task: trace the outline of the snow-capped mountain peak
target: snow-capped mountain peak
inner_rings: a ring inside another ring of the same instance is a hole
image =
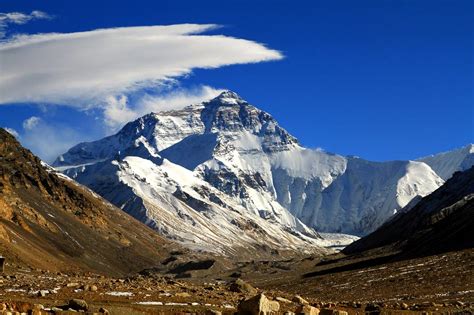
[[[226,90],[210,101],[209,103],[218,103],[222,105],[225,104],[231,105],[235,105],[243,103],[248,103],[242,99],[238,94],[229,90]]]
[[[149,114],[129,123],[116,134],[97,141],[77,145],[58,158],[54,165],[61,167],[72,177],[91,188],[120,207],[168,236],[188,246],[209,250],[227,251],[231,248],[262,245],[280,249],[313,248],[324,243],[315,231],[338,232],[363,235],[375,229],[389,217],[419,195],[424,196],[439,187],[452,168],[443,168],[441,179],[437,170],[444,162],[415,161],[370,162],[360,158],[351,158],[303,147],[269,114],[248,103],[234,92],[225,91],[212,100],[180,109]],[[474,164],[474,160],[462,158],[461,164]]]

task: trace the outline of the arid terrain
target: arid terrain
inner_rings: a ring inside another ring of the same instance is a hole
[[[181,278],[169,273],[165,274],[148,271],[126,277],[113,278],[91,273],[63,273],[26,269],[12,269],[7,265],[5,274],[0,277],[0,298],[7,306],[19,311],[33,310],[34,304],[41,304],[45,309],[57,314],[65,310],[78,308],[68,303],[72,299],[80,299],[87,303],[89,312],[107,311],[111,314],[159,314],[188,313],[205,314],[212,310],[228,314],[236,312],[241,301],[262,292],[270,299],[279,301],[281,314],[287,311],[297,312],[301,302],[294,302],[296,295],[300,295],[312,305],[320,309],[342,310],[352,314],[373,310],[377,312],[407,314],[417,312],[469,314],[474,311],[474,250],[470,249],[446,254],[385,263],[386,257],[374,257],[370,259],[358,257],[348,258],[340,254],[322,259],[313,257],[282,261],[264,261],[241,264],[225,271],[220,264],[213,264],[209,269],[191,270],[192,278]],[[247,285],[234,285],[236,277],[240,277],[257,289],[253,289]]]

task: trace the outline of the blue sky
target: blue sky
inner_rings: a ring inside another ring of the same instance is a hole
[[[166,88],[166,92],[195,90],[205,85],[217,89],[231,89],[253,104],[269,112],[306,147],[319,147],[342,155],[357,155],[370,160],[411,159],[462,146],[474,140],[473,77],[474,6],[472,1],[277,1],[136,1],[2,1],[0,12],[22,12],[26,14],[38,10],[48,13],[53,19],[34,19],[22,25],[7,25],[6,37],[16,33],[68,33],[105,28],[183,24],[218,24],[223,26],[203,33],[209,35],[219,34],[264,44],[267,48],[281,52],[285,58],[238,65],[220,66],[214,69],[192,69],[191,73],[175,77],[176,82]],[[113,130],[103,122],[103,108],[79,106],[52,106],[46,101],[0,105],[0,126],[9,127],[18,131],[23,142],[47,160],[69,145],[78,141],[98,139]],[[42,129],[28,129],[24,121],[33,116],[41,118],[35,124]],[[41,151],[38,138],[47,140],[47,148]]]

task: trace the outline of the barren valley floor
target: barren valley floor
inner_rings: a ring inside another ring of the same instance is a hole
[[[332,314],[334,310],[345,311],[349,314],[360,314],[366,312],[394,314],[431,313],[472,314],[474,310],[474,248],[461,251],[450,252],[432,256],[388,262],[392,257],[345,257],[341,254],[323,258],[310,257],[281,261],[265,261],[236,264],[233,268],[224,269],[217,263],[208,270],[188,270],[189,278],[181,279],[171,276],[147,272],[123,278],[113,278],[92,274],[68,274],[26,269],[14,270],[7,267],[5,273],[0,278],[0,301],[4,302],[6,307],[22,312],[32,311],[34,304],[40,304],[52,313],[61,314],[60,309],[71,310],[79,307],[68,305],[72,298],[86,301],[90,313],[107,310],[111,314],[176,314],[189,313],[204,314],[215,310],[229,315],[236,312],[240,301],[262,292],[271,300],[279,301],[281,314],[287,311],[297,312],[301,302],[294,302],[296,295],[300,295],[313,306]],[[257,289],[232,285],[239,276]]]

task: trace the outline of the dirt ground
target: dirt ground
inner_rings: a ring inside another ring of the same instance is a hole
[[[189,279],[179,279],[159,274],[136,275],[125,278],[110,278],[95,274],[67,274],[35,270],[9,270],[0,277],[0,302],[15,305],[15,309],[27,311],[34,304],[41,304],[47,309],[67,305],[70,299],[81,299],[87,302],[90,312],[99,312],[100,308],[107,309],[110,314],[174,314],[187,313],[204,314],[211,309],[226,314],[233,314],[241,300],[252,295],[230,291],[229,286],[237,277],[241,277],[272,299],[280,297],[292,300],[298,293],[319,309],[326,308],[344,310],[351,314],[360,314],[372,309],[385,314],[433,313],[472,314],[474,310],[474,249],[444,254],[391,262],[389,256],[357,257],[347,258],[340,254],[322,259],[309,257],[279,261],[266,261],[241,263],[229,270],[217,269],[214,275],[208,271],[202,275],[195,273]],[[281,314],[287,311],[296,311],[297,303],[280,302]]]
[[[460,301],[467,304],[474,302],[474,249],[465,250],[412,259],[393,261],[391,256],[358,257],[349,259],[344,258],[319,260],[308,259],[300,264],[296,271],[280,271],[277,277],[259,278],[254,281],[263,288],[277,288],[283,292],[302,293],[316,300],[340,302],[345,301],[363,303],[382,303],[395,306],[401,302],[412,303],[435,302],[439,304],[455,304]]]

